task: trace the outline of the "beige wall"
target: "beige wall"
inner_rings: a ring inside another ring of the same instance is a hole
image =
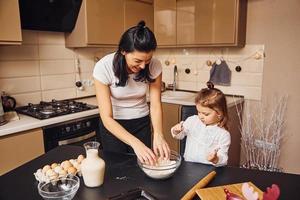
[[[294,173],[300,174],[300,157],[298,152],[300,151],[300,135],[298,122],[300,122],[300,92],[299,88],[300,72],[300,11],[300,0],[248,0],[247,39],[246,44],[265,44],[265,48],[266,56],[264,65],[263,82],[263,97],[271,98],[277,94],[289,94],[287,110],[286,126],[285,133],[286,137],[283,144],[282,149],[279,166],[283,167],[284,171]]]

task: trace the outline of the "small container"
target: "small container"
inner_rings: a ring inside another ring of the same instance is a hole
[[[81,170],[84,182],[84,184],[88,187],[97,187],[102,185],[104,180],[105,167],[105,163],[104,160],[99,157],[98,153],[98,149],[100,145],[98,142],[88,142],[83,145],[86,151],[86,158],[82,161],[81,166]]]

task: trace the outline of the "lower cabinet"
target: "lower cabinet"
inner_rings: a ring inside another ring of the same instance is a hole
[[[197,114],[196,106],[185,106],[174,104],[164,103],[162,104],[163,110],[163,130],[164,136],[169,145],[171,149],[176,151],[182,155],[184,154],[185,140],[177,140],[173,138],[170,131],[171,127],[190,116]],[[228,162],[228,166],[240,166],[241,141],[241,137],[240,126],[236,106],[232,106],[228,107],[229,122],[228,123],[228,130],[231,135],[231,144],[229,150],[228,157],[229,155]],[[237,105],[241,109],[243,102]],[[242,116],[242,109],[239,114]]]
[[[173,138],[170,131],[173,126],[179,122],[180,116],[180,105],[167,103],[162,103],[163,117],[163,133],[165,138],[169,145],[171,150],[173,150],[177,152],[179,152],[179,140]]]
[[[43,133],[42,129],[34,129],[32,130],[26,131],[18,133],[0,137],[0,175],[1,175],[27,162],[43,154],[44,154]]]

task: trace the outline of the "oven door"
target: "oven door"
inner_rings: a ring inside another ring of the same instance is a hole
[[[45,151],[46,152],[58,146],[63,145],[78,145],[82,146],[85,142],[92,141],[98,141],[100,144],[99,123],[99,115],[95,115],[91,116],[56,124],[54,124],[43,128],[44,143]]]
[[[70,144],[74,145],[83,146],[83,144],[89,141],[96,141],[96,133],[94,130],[93,132],[80,136],[76,137],[63,140],[59,140],[58,143],[59,146],[64,145]]]

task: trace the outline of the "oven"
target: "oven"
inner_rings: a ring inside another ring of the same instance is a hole
[[[91,116],[60,123],[47,126],[43,127],[43,133],[45,152],[47,152],[52,149],[58,146],[63,145],[67,145],[69,144],[82,146],[85,142],[92,141],[96,141],[100,142],[99,125],[99,114]]]

